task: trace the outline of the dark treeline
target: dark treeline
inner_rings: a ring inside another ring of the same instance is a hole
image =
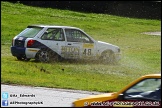
[[[64,9],[69,10],[83,12],[99,13],[115,15],[120,16],[131,17],[138,18],[155,19],[161,20],[161,1],[10,1],[8,2],[16,3],[18,2],[23,4],[25,5],[41,7],[48,8]]]

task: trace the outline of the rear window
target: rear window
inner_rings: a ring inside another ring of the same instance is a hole
[[[28,38],[32,38],[36,36],[43,28],[41,27],[29,27],[25,29],[17,36],[27,37]]]

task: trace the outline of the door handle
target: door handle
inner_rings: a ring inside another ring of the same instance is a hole
[[[71,43],[68,43],[68,45],[71,45]]]

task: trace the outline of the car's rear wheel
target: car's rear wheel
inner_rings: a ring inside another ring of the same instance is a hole
[[[113,63],[115,59],[114,58],[114,53],[110,50],[103,52],[100,59],[102,62],[103,63],[108,64],[109,63]]]
[[[53,62],[58,61],[59,56],[57,56],[59,55],[53,52],[54,51],[49,50],[45,49],[47,50],[39,50],[36,56],[36,60],[42,62],[47,62],[45,63],[49,62]]]
[[[17,59],[21,61],[29,61],[30,59],[31,58],[27,58],[22,56],[17,56]]]

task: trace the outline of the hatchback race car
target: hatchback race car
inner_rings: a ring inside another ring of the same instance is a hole
[[[120,48],[118,46],[108,43],[100,41],[96,41],[82,30],[78,28],[74,27],[67,26],[63,26],[43,25],[29,25],[19,34],[13,38],[12,42],[11,51],[12,55],[16,57],[18,60],[22,60],[29,61],[30,59],[34,59],[43,62],[59,61],[63,58],[66,59],[75,59],[80,60],[78,59],[87,60],[99,60],[103,62],[104,63],[109,63],[120,60],[121,56]]]
[[[129,84],[119,91],[117,92],[108,93],[95,95],[90,96],[85,98],[81,98],[74,101],[72,104],[73,107],[93,106],[118,107],[143,107],[147,106],[154,107],[160,107],[161,105],[161,73],[159,74],[150,74],[142,76]]]

